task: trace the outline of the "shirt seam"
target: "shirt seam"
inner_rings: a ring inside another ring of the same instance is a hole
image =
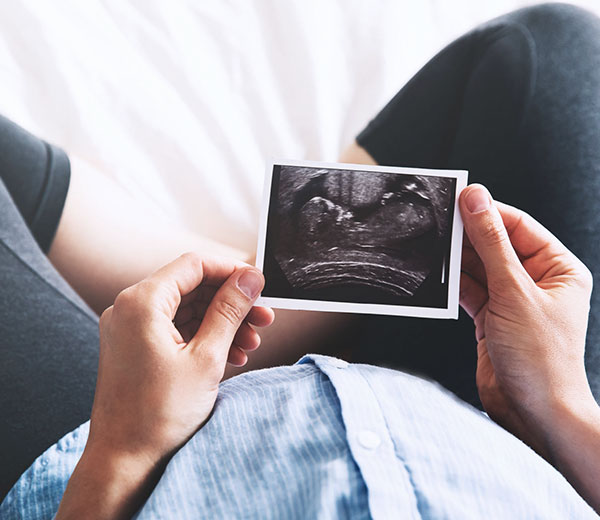
[[[361,373],[358,370],[356,373],[364,380],[370,389],[374,397],[385,424],[389,436],[393,446],[395,455],[401,462],[404,467],[411,485],[418,513],[421,518],[423,518],[423,514],[424,504],[419,492],[417,492],[417,487],[413,477],[412,471],[403,457],[399,454],[397,443],[395,440],[393,435],[391,435],[391,431],[387,417],[382,407],[376,392],[369,380]]]
[[[383,420],[395,454],[405,468],[415,501],[417,513],[422,520],[423,518],[422,507],[422,500],[419,499],[412,474],[405,461],[399,454],[390,429],[388,421],[375,391],[369,381],[359,370],[352,372],[359,376],[367,385],[374,397],[379,412]],[[342,401],[339,395],[337,386],[326,370],[317,362],[320,360],[308,356],[309,360],[327,377],[335,391],[340,407],[340,413],[342,413],[342,420],[347,433],[348,429],[344,419],[342,410],[343,406]],[[360,472],[368,492],[368,486],[360,464],[356,460],[353,453],[348,438],[348,448],[351,455]],[[325,367],[336,369],[325,362]]]

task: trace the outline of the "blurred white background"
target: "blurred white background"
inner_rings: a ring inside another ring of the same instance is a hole
[[[254,248],[266,158],[335,160],[339,152],[402,84],[445,44],[482,21],[533,2],[518,0],[200,0],[53,0],[0,1],[0,113],[101,169],[156,213],[206,235],[247,250]],[[600,1],[582,0],[575,3],[600,13]]]

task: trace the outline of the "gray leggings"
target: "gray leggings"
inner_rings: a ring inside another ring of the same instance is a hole
[[[37,456],[66,433],[89,418],[96,377],[98,342],[98,321],[95,315],[52,267],[44,253],[49,248],[60,217],[69,182],[69,161],[62,151],[41,141],[0,116],[0,261],[0,499],[4,496],[19,476]]]
[[[412,79],[358,137],[358,141],[383,165],[470,169],[470,180],[486,184],[496,198],[526,209],[549,228],[597,274],[600,257],[600,85],[600,21],[582,10],[560,4],[523,9],[495,20],[462,37],[437,55]],[[0,266],[0,498],[37,455],[65,433],[89,418],[95,382],[98,339],[97,319],[50,266],[43,253],[51,243],[68,185],[68,162],[58,149],[50,147],[6,120],[0,120]],[[355,337],[353,360],[384,364],[415,371],[438,380],[470,402],[478,403],[474,381],[475,347],[472,323],[464,316],[457,322],[375,317],[366,320],[363,337]],[[588,335],[587,367],[596,397],[600,396],[600,303],[595,291]]]

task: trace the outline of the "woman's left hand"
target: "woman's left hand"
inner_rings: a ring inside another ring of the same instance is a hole
[[[223,259],[208,259],[189,252],[162,268],[148,278],[120,293],[112,306],[104,312],[100,320],[100,354],[98,378],[90,425],[90,433],[84,454],[70,481],[57,518],[87,517],[92,510],[99,517],[125,517],[133,512],[168,460],[207,420],[214,406],[227,361],[242,366],[247,358],[245,352],[258,348],[261,339],[251,325],[268,327],[274,319],[273,310],[252,306],[264,284],[264,278],[258,270],[242,263]],[[81,495],[88,495],[93,488],[94,506],[81,508]]]

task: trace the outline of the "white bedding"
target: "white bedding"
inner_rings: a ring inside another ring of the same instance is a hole
[[[409,0],[113,0],[0,0],[0,111],[26,128],[101,168],[151,209],[204,234],[248,251],[254,249],[265,162],[270,157],[332,161],[382,104],[440,47],[478,22],[530,2],[519,0],[478,1]],[[600,12],[599,1],[576,2]]]

